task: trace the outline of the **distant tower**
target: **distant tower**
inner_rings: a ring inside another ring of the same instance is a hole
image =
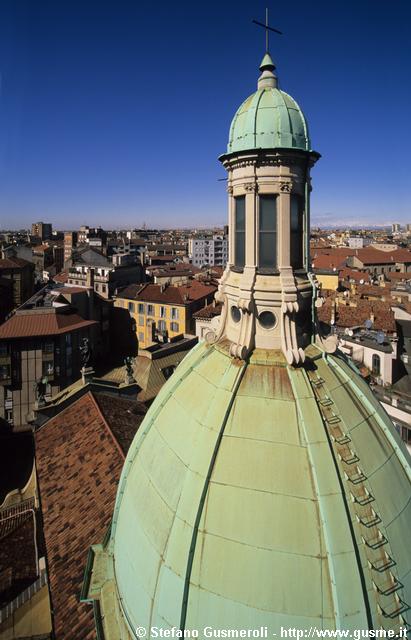
[[[220,630],[254,630],[267,626],[269,637],[280,636],[283,628],[349,631],[383,628],[397,634],[407,625],[411,600],[411,469],[409,456],[391,422],[363,380],[336,349],[335,341],[317,335],[315,307],[320,304],[314,279],[308,272],[310,169],[319,156],[311,149],[306,120],[294,99],[278,89],[271,56],[264,55],[257,91],[240,106],[232,121],[227,152],[220,158],[228,173],[230,257],[217,294],[223,305],[220,330],[192,350],[165,384],[149,410],[128,452],[119,486],[110,532],[103,543],[93,546],[86,569],[83,598],[93,602],[97,625],[106,640],[128,640],[156,636],[150,629],[197,631],[202,639],[205,626]]]

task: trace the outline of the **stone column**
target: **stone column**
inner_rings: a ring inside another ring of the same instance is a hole
[[[256,267],[256,188],[256,183],[251,183],[244,186],[247,188],[245,207],[246,212],[245,225],[245,266],[250,267]]]
[[[235,200],[233,194],[233,189],[230,185],[227,188],[228,195],[228,199],[229,237],[229,250],[228,261],[229,265],[233,265],[234,263],[235,234],[235,219],[234,215],[235,209]]]
[[[290,267],[290,192],[291,188],[284,189],[283,185],[277,200],[278,232],[278,265],[280,269],[286,267]]]

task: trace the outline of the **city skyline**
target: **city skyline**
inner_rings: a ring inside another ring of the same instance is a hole
[[[160,2],[154,10],[146,4],[101,2],[97,14],[94,3],[72,4],[41,1],[35,4],[4,2],[1,7],[0,180],[0,227],[23,228],[38,219],[49,220],[55,228],[76,228],[82,224],[101,225],[109,228],[146,226],[168,228],[223,225],[227,222],[224,172],[216,157],[224,152],[232,113],[255,89],[259,63],[264,51],[264,33],[250,21],[263,18],[265,2],[249,8],[244,2],[193,8],[184,2],[172,7]],[[405,2],[396,2],[396,11],[388,14],[382,2],[336,4],[331,15],[323,1],[309,7],[298,1],[292,15],[286,8],[270,7],[270,22],[285,34],[272,37],[270,45],[282,89],[294,95],[310,122],[312,146],[324,156],[313,171],[312,224],[325,226],[407,223],[411,218],[408,195],[409,173],[406,151],[411,140],[411,133],[401,126],[403,104],[410,104],[411,88],[404,81],[404,69],[410,68],[411,48],[403,49],[410,9]],[[239,39],[245,46],[235,47]]]

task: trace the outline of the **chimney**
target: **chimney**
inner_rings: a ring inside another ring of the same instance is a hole
[[[330,320],[332,326],[333,325],[335,324],[336,314],[336,300],[333,300],[331,304],[331,316]]]
[[[86,286],[92,288],[94,291],[94,268],[92,267],[90,267],[87,272],[86,279]]]

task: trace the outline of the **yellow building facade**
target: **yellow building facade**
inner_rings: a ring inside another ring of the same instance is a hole
[[[182,305],[148,302],[132,301],[128,299],[117,298],[113,306],[128,310],[131,317],[134,322],[139,345],[140,348],[146,348],[153,343],[156,332],[167,332],[168,336],[171,338],[180,334],[188,333],[190,328],[187,324],[187,317],[188,315],[186,307]]]
[[[339,275],[338,271],[334,273],[321,273],[317,272],[315,273],[317,281],[321,285],[322,289],[324,289],[336,291],[338,287],[339,283]]]

